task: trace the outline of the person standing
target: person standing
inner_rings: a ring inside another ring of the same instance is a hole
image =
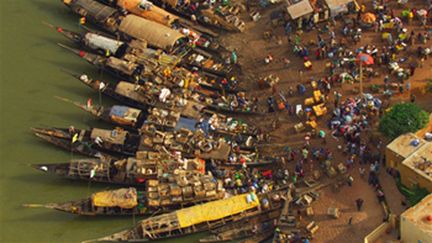
[[[348,225],[351,226],[352,225],[353,217],[350,217],[348,220]]]
[[[231,63],[235,65],[237,64],[237,54],[235,48],[231,53]]]
[[[356,202],[357,210],[357,211],[361,211],[363,203],[364,203],[364,200],[360,198],[359,198],[354,202]]]

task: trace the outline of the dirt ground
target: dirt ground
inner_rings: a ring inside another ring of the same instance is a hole
[[[295,89],[296,85],[300,82],[304,83],[307,88],[306,94],[302,96],[296,94],[292,97],[288,97],[289,104],[303,104],[304,99],[313,95],[310,81],[325,76],[328,72],[325,67],[326,60],[315,60],[314,55],[310,55],[313,63],[313,69],[309,71],[304,70],[302,58],[294,55],[282,26],[275,27],[271,25],[269,16],[273,10],[284,8],[284,3],[269,8],[261,12],[262,18],[256,22],[252,22],[245,13],[244,19],[248,19],[244,33],[228,34],[222,38],[223,44],[230,49],[236,49],[243,74],[239,78],[243,81],[242,85],[249,93],[258,98],[263,108],[267,109],[266,100],[272,93],[271,88],[259,89],[257,83],[259,79],[271,74],[281,77],[278,89],[286,92],[291,85]],[[313,242],[362,242],[365,236],[382,223],[384,214],[373,189],[364,179],[360,178],[357,165],[348,172],[354,177],[353,187],[343,186],[339,192],[333,192],[329,186],[319,191],[320,197],[318,201],[313,203],[316,216],[305,221],[315,220],[320,227],[315,236]],[[304,121],[295,116],[289,116],[285,110],[245,119],[271,133],[273,139],[271,144],[286,145],[297,148],[302,147],[305,133],[296,133],[293,128],[294,124]],[[428,58],[422,68],[417,68],[414,76],[409,79],[411,83],[411,90],[416,96],[416,103],[426,110],[432,113],[432,95],[423,93],[427,78],[432,77],[432,59]],[[402,196],[397,189],[393,179],[382,168],[380,176],[380,181],[392,212],[399,214],[405,210],[401,204]],[[344,162],[347,158],[336,147],[344,144],[344,140],[336,140],[328,135],[326,147],[333,152],[335,162]],[[381,34],[366,29],[363,33],[362,40],[356,46],[373,43],[379,47],[383,44],[380,38]],[[358,88],[359,84],[343,84],[342,87],[332,87],[331,95],[334,89],[342,93],[343,99],[357,95],[352,92],[354,87]],[[328,114],[318,119],[318,129],[323,129],[329,134],[326,124],[330,117],[333,107],[332,94],[327,106],[329,110]],[[383,84],[384,77],[387,73],[387,69],[383,67],[378,69],[380,75],[364,83],[366,93],[370,84]],[[388,105],[403,101],[409,102],[410,93],[406,92],[402,95],[395,95],[388,100]],[[410,47],[408,52],[403,52],[399,57],[405,56],[409,58],[408,63],[416,61],[417,57],[415,53],[418,43]],[[332,219],[327,214],[327,207],[337,206],[342,212],[340,219]],[[304,44],[310,39],[316,40],[317,30],[306,33],[301,33],[301,39]],[[408,34],[413,29],[417,32],[421,29],[418,21],[413,21],[411,25],[404,25],[408,30]],[[355,202],[356,198],[362,198],[364,202],[363,211],[357,212]],[[426,8],[425,2],[416,0],[410,3],[418,9],[422,7]],[[264,58],[270,53],[275,58],[271,64],[264,64]],[[338,40],[341,36],[340,19],[334,29]],[[264,40],[265,31],[271,31],[273,36],[271,40]],[[402,9],[397,7],[395,2],[389,5],[394,8],[397,16]],[[321,141],[312,140],[312,147],[322,146]],[[291,62],[287,68],[283,61],[287,57]],[[353,217],[353,222],[351,226],[347,225],[349,217]],[[367,9],[371,9],[370,1],[366,2]],[[277,119],[276,126],[274,130],[272,125]],[[275,145],[274,152],[281,148]],[[377,94],[382,100],[386,99],[381,95]],[[365,142],[368,136],[364,134]],[[383,138],[384,144],[388,142]],[[430,40],[426,45],[431,45]],[[299,72],[303,71],[302,77]]]

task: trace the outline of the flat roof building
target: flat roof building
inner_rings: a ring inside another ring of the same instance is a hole
[[[428,243],[432,242],[432,194],[430,194],[424,198],[424,199],[414,206],[410,208],[401,214],[400,218],[401,236],[401,241],[409,243]]]

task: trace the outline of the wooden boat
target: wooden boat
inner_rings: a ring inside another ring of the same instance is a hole
[[[217,242],[236,241],[241,240],[247,238],[259,236],[263,233],[270,231],[273,233],[274,230],[273,221],[280,214],[276,213],[271,214],[271,219],[265,221],[261,219],[259,220],[251,220],[243,225],[238,225],[234,226],[230,225],[222,228],[228,228],[223,230],[217,230],[217,232],[213,233],[207,237],[199,239],[199,242]],[[267,216],[262,218],[268,218]]]
[[[118,22],[118,18],[121,17],[121,13],[113,8],[92,0],[62,0],[63,3],[71,9],[71,11],[83,17],[87,20],[111,32],[115,32],[118,28],[119,24]]]
[[[215,180],[212,176],[196,174],[186,174],[184,175],[170,175],[158,180],[147,180],[145,189],[131,187],[114,190],[103,191],[94,193],[88,198],[62,203],[34,204],[26,204],[23,206],[33,208],[40,207],[57,210],[78,215],[91,216],[118,216],[141,215],[154,215],[169,212],[186,206],[215,200],[222,199],[225,194],[220,181]]]
[[[121,81],[114,84],[109,83],[98,80],[91,79],[87,75],[83,74],[84,75],[73,75],[73,76],[92,89],[128,105],[141,109],[146,110],[151,107],[155,107],[174,111],[180,113],[182,116],[197,119],[201,116],[201,111],[207,107],[203,104],[191,99],[186,99],[179,95],[173,94],[170,89],[148,82],[142,85]],[[181,95],[185,96],[186,91]]]
[[[134,156],[139,151],[177,151],[182,153],[186,157],[199,157],[203,159],[228,160],[231,148],[226,142],[206,138],[200,130],[193,132],[187,129],[182,129],[175,131],[165,132],[158,130],[152,125],[145,125],[140,129],[140,134],[128,131],[118,127],[112,130],[93,128],[89,130],[70,128],[33,128],[35,135],[48,142],[70,151],[94,157],[106,156],[109,154],[119,158]]]
[[[279,194],[280,192],[275,191],[271,193],[256,195],[254,193],[237,195],[228,198],[186,208],[175,211],[174,212],[148,218],[141,221],[134,227],[108,236],[93,240],[91,241],[112,242],[131,242],[146,241],[171,238],[209,230],[217,228],[231,222],[236,222],[261,215],[267,214],[280,209],[282,204]]]
[[[218,58],[221,51],[225,51],[211,36],[193,34],[194,32],[184,28],[172,29],[164,25],[133,15],[122,16],[116,9],[110,7],[92,0],[64,0],[65,4],[71,8],[73,12],[90,19],[93,22],[126,42],[134,40],[144,41],[152,47],[165,50],[172,54],[183,56],[188,54],[189,58],[185,59],[187,65],[199,65],[202,71],[224,76],[231,71],[231,67]],[[99,17],[98,10],[105,12],[110,13],[106,20]],[[191,48],[189,43],[202,49],[201,51]],[[179,32],[187,33],[188,37]],[[191,53],[197,53],[193,56]],[[209,49],[211,53],[207,52]]]
[[[75,180],[81,180],[94,182],[138,186],[144,186],[144,182],[149,179],[156,179],[166,172],[170,172],[183,168],[174,157],[165,154],[143,151],[136,154],[136,158],[131,157],[126,159],[116,160],[108,158],[92,159],[84,159],[72,160],[66,163],[46,164],[33,164],[32,167],[43,172],[56,175],[63,178]],[[202,173],[205,169],[205,165],[203,161],[196,159],[191,159],[186,161],[187,166],[186,170],[193,172]]]
[[[202,27],[184,19],[172,14],[157,6],[153,5],[153,3],[149,1],[133,0],[117,0],[114,5],[118,8],[126,10],[131,13],[135,15],[158,23],[179,31],[189,37],[193,41],[195,42],[198,47],[208,51],[217,52],[224,50],[218,42],[213,37],[217,37],[217,34],[209,29]]]
[[[277,210],[268,214],[261,215],[258,217],[254,217],[249,219],[245,222],[241,221],[240,223],[232,224],[228,224],[212,232],[212,234],[206,237],[200,239],[199,242],[217,242],[236,241],[251,237],[255,237],[269,231],[273,233],[274,229],[274,219],[278,218],[281,210]]]
[[[240,240],[239,243],[258,243],[265,242],[272,237],[274,233],[274,229],[270,229],[265,231],[264,231],[260,234],[259,235],[255,235],[246,239]]]
[[[175,93],[176,88],[171,89],[161,85],[150,82],[146,82],[142,85],[130,83],[131,82],[122,81],[112,85],[98,80],[94,80],[85,75],[71,74],[76,78],[88,86],[95,90],[134,107],[141,109],[146,109],[151,106],[180,112],[182,116],[197,119],[204,110],[214,110],[218,112],[240,114],[255,115],[264,114],[250,109],[251,103],[242,95],[227,95],[228,99],[223,96],[212,98],[201,93],[188,90],[183,90]],[[242,102],[238,102],[241,98]],[[241,103],[244,105],[239,105]]]
[[[148,51],[144,56],[138,55],[140,57],[135,57],[136,52],[132,55],[124,54],[122,59],[112,56],[108,57],[86,52],[78,49],[72,48],[62,44],[58,45],[78,55],[89,63],[96,66],[100,69],[129,82],[150,82],[172,88],[193,90],[202,96],[217,97],[221,95],[215,91],[237,92],[237,81],[234,79],[229,82],[224,82],[225,78],[217,77],[213,74],[209,74],[205,76],[193,73],[186,69],[181,67],[172,67],[161,65],[158,60],[148,58]],[[205,88],[206,90],[197,91],[198,86]]]
[[[155,125],[158,129],[175,130],[186,128],[193,131],[199,128],[216,138],[222,137],[229,141],[234,141],[235,146],[239,146],[243,150],[255,150],[258,143],[265,142],[265,137],[258,134],[255,127],[236,119],[212,112],[204,110],[199,123],[194,119],[181,117],[179,112],[172,111],[155,108],[151,108],[148,112],[127,106],[121,106],[117,105],[109,107],[97,106],[89,106],[63,98],[58,98],[72,104],[81,109],[102,120],[116,125],[132,131],[138,132],[146,124]]]
[[[154,2],[155,3],[176,13],[187,18],[198,21],[201,24],[218,28],[231,31],[244,31],[244,22],[237,17],[237,13],[239,12],[239,7],[236,6],[232,7],[229,6],[225,7],[209,7],[206,2],[198,1],[192,1],[185,3],[184,1],[176,0],[162,0]]]
[[[148,44],[153,47],[163,49],[170,52],[177,49],[183,49],[188,50],[188,38],[179,32],[161,24],[154,22],[132,15],[123,16],[121,12],[111,7],[93,0],[63,0],[63,3],[71,9],[75,13],[88,19],[95,24],[111,33],[122,35],[123,39],[132,37],[133,38],[147,41]]]
[[[169,21],[166,17],[172,15],[167,15],[161,16],[163,10],[157,11],[145,10],[140,7],[146,7],[152,3],[148,2],[141,6],[142,0],[138,5],[134,5],[129,1],[126,3],[132,4],[126,9],[134,14],[123,15],[121,11],[93,0],[63,0],[63,3],[71,9],[75,13],[90,20],[93,23],[113,34],[116,34],[122,37],[122,39],[131,39],[146,40],[149,45],[156,48],[160,48],[170,52],[174,51],[178,53],[191,50],[189,46],[190,30],[188,36],[184,35],[181,29],[177,29],[171,28],[178,26],[166,25]],[[215,52],[222,49],[218,43],[209,36],[203,35],[202,37],[194,31],[195,34],[193,43],[198,47],[207,50],[211,50]],[[164,16],[168,21],[164,23],[157,21],[153,21],[157,18],[159,20],[164,19]],[[122,1],[116,2],[126,8]]]

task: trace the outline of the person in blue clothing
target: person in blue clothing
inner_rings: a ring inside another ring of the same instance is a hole
[[[275,111],[274,106],[274,99],[271,95],[270,98],[269,96],[267,100],[268,108],[268,112],[273,112]]]

